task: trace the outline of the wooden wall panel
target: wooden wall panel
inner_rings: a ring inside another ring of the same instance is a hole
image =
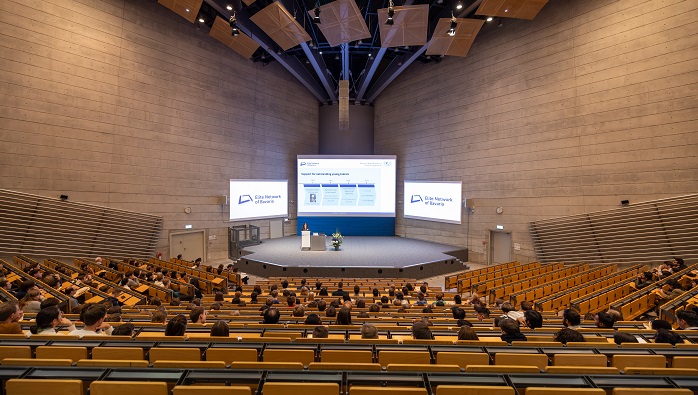
[[[229,178],[255,178],[294,179],[296,154],[316,154],[318,132],[316,99],[287,72],[274,63],[266,67],[249,62],[158,3],[135,0],[49,0],[45,1],[9,0],[0,3],[0,187],[54,197],[64,193],[74,200],[157,215],[165,218],[162,235],[157,248],[167,254],[168,232],[183,229],[186,223],[217,237],[209,242],[209,259],[227,256],[227,206],[217,205],[217,196],[227,194]],[[253,221],[266,232],[268,221]],[[289,222],[287,232],[294,232],[295,223]],[[183,212],[185,206],[193,207],[190,215]]]
[[[698,3],[687,0],[670,0],[659,2],[574,0],[566,2],[549,2],[533,21],[506,20],[502,28],[486,24],[465,59],[446,58],[438,64],[413,65],[377,99],[375,111],[375,145],[377,154],[398,154],[398,200],[402,200],[402,180],[462,180],[464,197],[475,199],[475,213],[464,215],[462,226],[401,219],[402,209],[398,204],[397,233],[402,236],[434,240],[470,247],[473,261],[486,261],[487,233],[499,224],[513,233],[513,242],[521,244],[521,251],[512,251],[512,258],[529,262],[536,259],[528,232],[529,221],[617,207],[624,198],[636,202],[693,193],[698,189],[698,105],[697,64]],[[499,205],[505,210],[500,216],[494,212]]]

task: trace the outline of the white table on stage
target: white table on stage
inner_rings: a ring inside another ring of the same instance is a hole
[[[301,243],[301,250],[310,250],[311,246],[311,232],[309,231],[301,231],[302,236]]]

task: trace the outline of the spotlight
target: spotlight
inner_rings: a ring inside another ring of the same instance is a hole
[[[315,24],[319,24],[321,23],[320,16],[321,11],[318,3],[315,8],[314,11],[314,15],[313,21]]]
[[[463,8],[463,4],[459,1],[456,6],[457,11],[458,10],[461,10]]]
[[[197,20],[201,23],[204,23],[205,21],[203,17],[201,17]]]
[[[455,36],[457,24],[456,19],[452,11],[452,17],[450,23],[450,28],[448,31],[448,35],[452,37]]]
[[[492,22],[493,21],[493,17],[489,16],[491,17],[487,17],[486,21],[488,22]]]
[[[390,0],[389,3],[388,13],[388,17],[385,23],[387,25],[394,25],[394,18],[393,20],[394,14],[394,4],[392,0]]]
[[[238,26],[237,27],[236,15],[234,11],[230,18],[230,26],[232,30],[232,36],[236,37],[239,36],[240,32]]]
[[[187,13],[191,11],[189,10],[191,9],[187,8],[185,10]]]
[[[226,9],[230,11],[234,8],[230,5],[227,5]]]

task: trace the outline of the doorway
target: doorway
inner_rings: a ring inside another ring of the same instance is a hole
[[[193,261],[198,258],[202,258],[203,262],[206,262],[205,245],[205,230],[196,230],[198,231],[171,233],[170,236],[170,256],[175,257],[180,254],[182,255],[182,259],[188,261]]]
[[[511,232],[503,232],[490,230],[490,239],[489,264],[494,264],[510,262],[511,260],[511,255],[512,237]]]

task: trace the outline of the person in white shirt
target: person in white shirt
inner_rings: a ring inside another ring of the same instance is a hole
[[[39,334],[44,335],[65,335],[62,333],[57,332],[55,328],[60,325],[67,326],[68,331],[74,331],[76,326],[68,319],[63,317],[60,309],[56,306],[51,306],[38,312],[36,316],[36,324],[30,327],[30,333],[33,335]]]
[[[79,330],[75,329],[69,332],[69,335],[76,335],[81,338],[85,335],[110,335],[113,329],[109,324],[104,322],[107,314],[107,308],[102,304],[91,304],[84,307],[81,313],[80,317],[84,324],[83,328]]]

